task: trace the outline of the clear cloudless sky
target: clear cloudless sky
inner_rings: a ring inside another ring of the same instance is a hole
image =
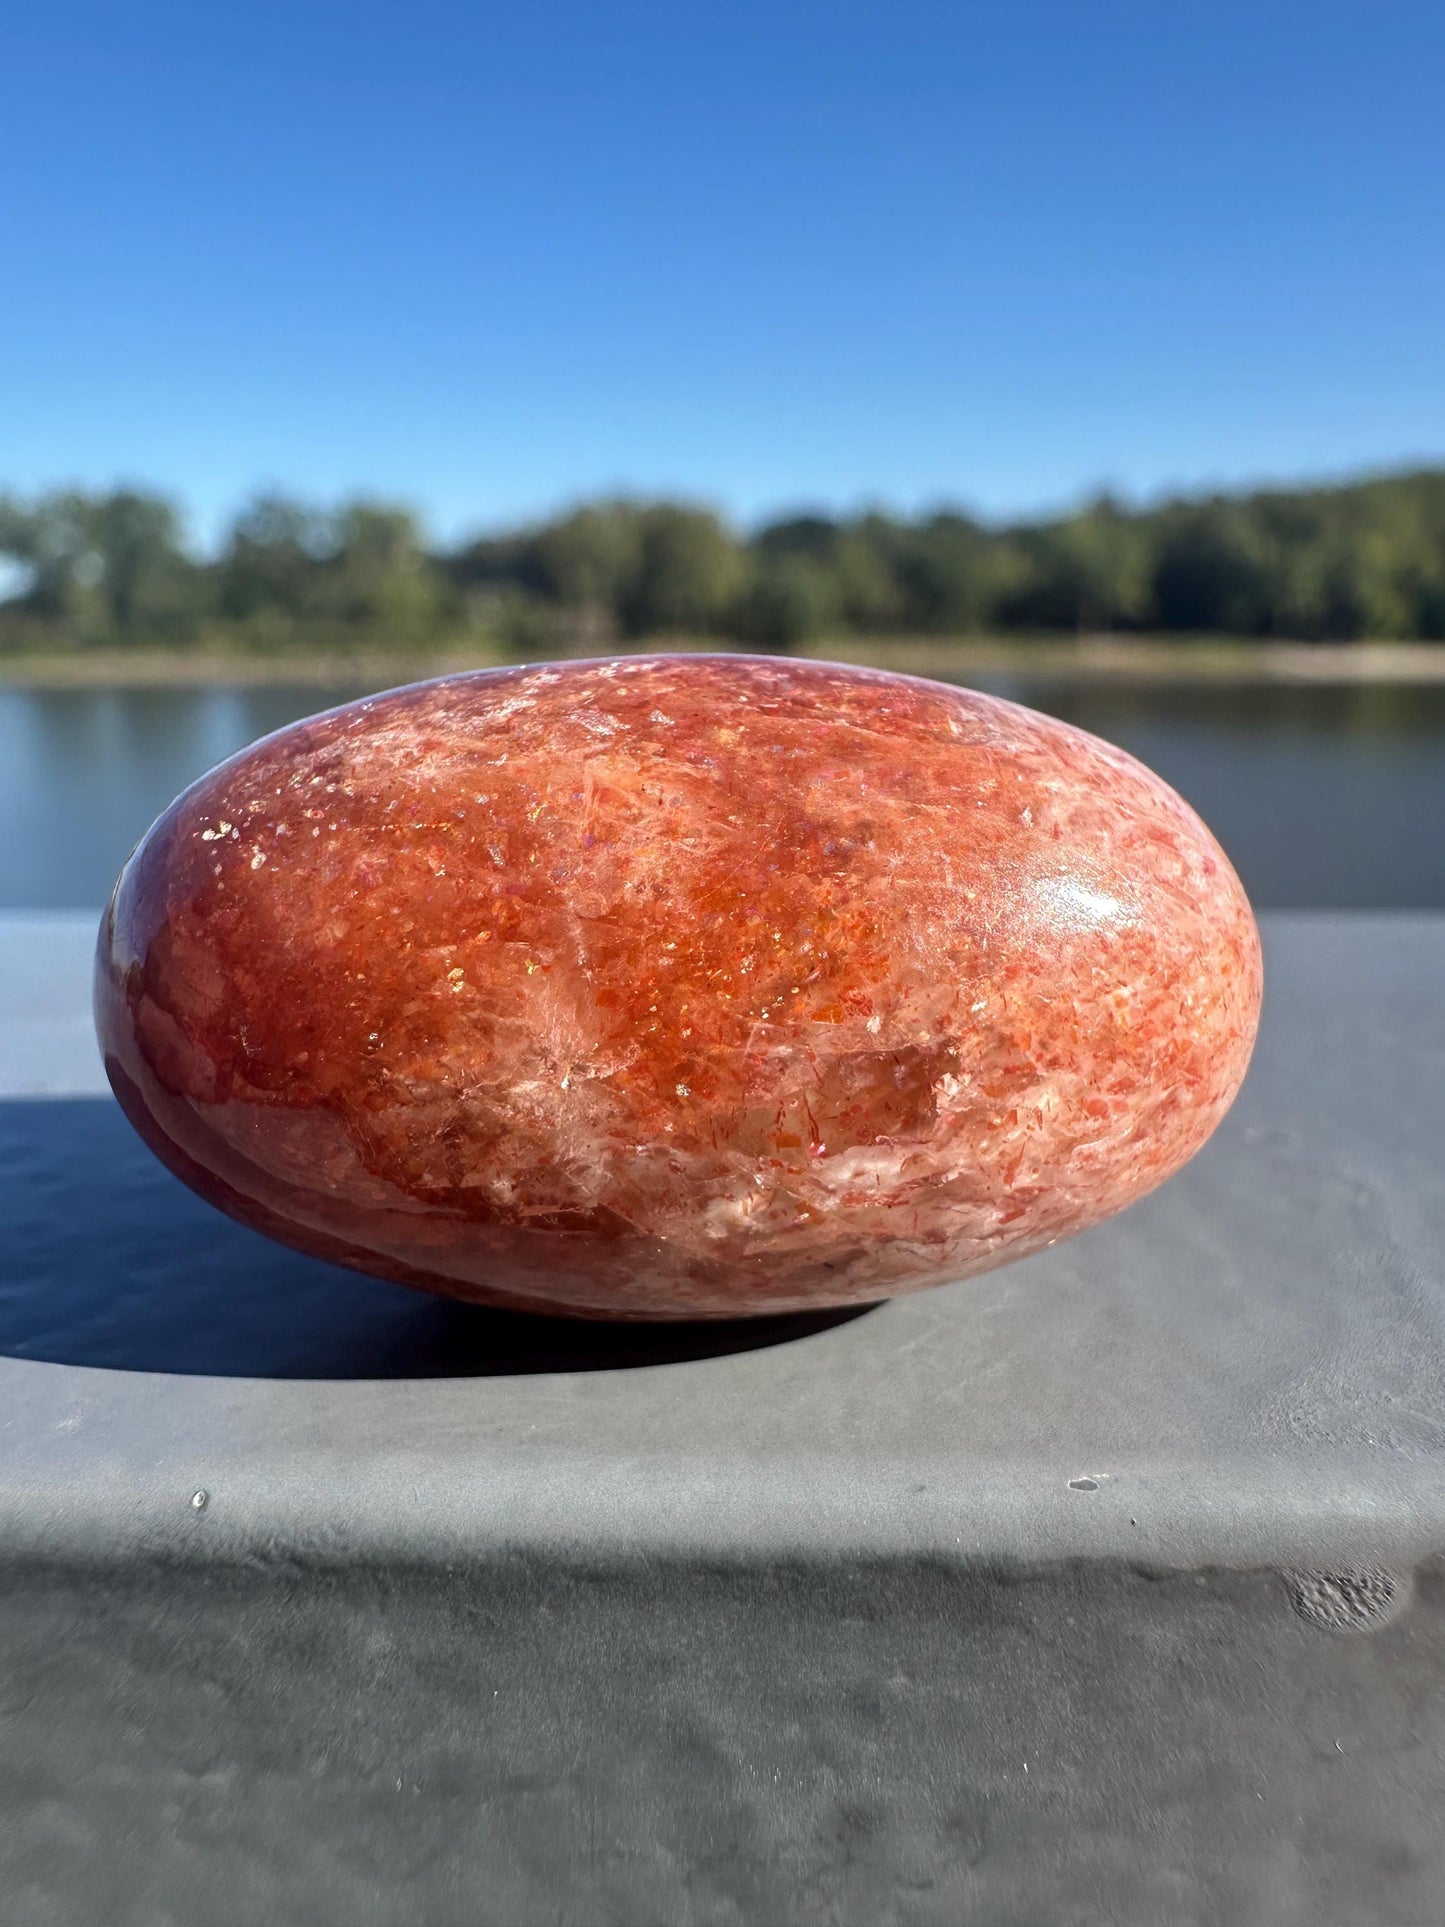
[[[622,488],[699,496],[746,520],[781,507],[957,502],[996,516],[1060,505],[1101,484],[1129,493],[1344,472],[1445,455],[1445,11],[1436,0],[1011,0],[1010,5],[868,0],[407,0],[14,0],[0,29],[0,488],[141,478],[176,492],[206,542],[246,492],[272,482],[323,498],[361,489],[412,500],[444,535],[522,518],[586,493]]]

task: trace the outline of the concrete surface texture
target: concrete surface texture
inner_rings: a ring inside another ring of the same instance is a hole
[[[0,1887],[6,1922],[434,1922],[1427,1922],[1442,1917],[1445,1792],[1445,1455],[1445,918],[1266,918],[1267,1005],[1257,1061],[1235,1110],[1200,1157],[1152,1199],[1076,1241],[1004,1271],[834,1322],[614,1333],[466,1312],[272,1248],[194,1201],[135,1144],[101,1088],[76,1004],[94,924],[67,918],[0,922],[0,982],[22,986],[0,1031]],[[25,996],[47,1039],[43,1064],[16,1034]]]

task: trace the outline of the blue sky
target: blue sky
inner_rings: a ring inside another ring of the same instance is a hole
[[[320,498],[363,489],[412,500],[444,534],[522,518],[580,495],[619,488],[702,496],[742,519],[791,506],[960,502],[996,516],[1055,505],[1105,483],[1134,496],[1260,477],[1291,478],[1445,455],[1445,146],[1439,134],[1445,10],[1410,0],[1274,5],[1267,0],[1018,0],[1009,5],[702,3],[442,3],[30,0],[0,33],[0,487],[145,477],[184,497],[203,541],[254,486],[276,481]]]

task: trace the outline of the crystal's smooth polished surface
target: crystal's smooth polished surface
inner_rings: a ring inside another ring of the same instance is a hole
[[[1120,750],[1021,707],[939,684],[835,665],[717,656],[657,656],[480,672],[391,692],[291,726],[223,764],[171,805],[124,869],[100,933],[97,1022],[111,1083],[136,1128],[174,1171],[226,1211],[283,1241],[370,1272],[489,1303],[599,1317],[708,1317],[850,1304],[946,1282],[1036,1250],[1102,1219],[1162,1182],[1204,1143],[1235,1095],[1252,1049],[1262,985],[1257,931],[1239,881],[1209,832],[1169,786]]]

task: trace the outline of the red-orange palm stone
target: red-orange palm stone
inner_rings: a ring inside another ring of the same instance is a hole
[[[603,1318],[711,1317],[854,1303],[954,1280],[1046,1246],[1117,1211],[1165,1179],[1203,1144],[1234,1097],[1252,1048],[1262,983],[1256,926],[1236,875],[1203,824],[1166,784],[1121,751],[1022,707],[924,681],[817,663],[695,656],[626,659],[460,675],[336,709],[262,740],[197,783],[158,821],[122,874],[100,938],[97,1019],[112,1083],[134,1124],[172,1169],[229,1213],[291,1244],[387,1277],[489,1303]]]

